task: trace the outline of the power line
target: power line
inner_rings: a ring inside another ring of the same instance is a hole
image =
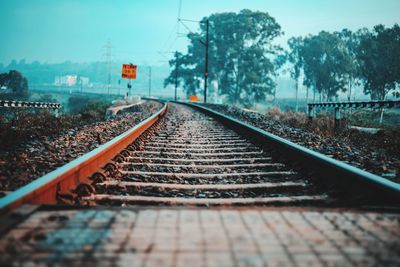
[[[185,29],[190,33],[194,33],[186,24],[185,22],[204,23],[206,24],[206,33],[205,40],[199,39],[199,42],[205,46],[205,60],[204,83],[204,101],[206,104],[207,98],[207,91],[208,69],[208,65],[209,31],[209,23],[208,19],[205,21],[199,21],[187,19],[181,19],[182,4],[182,0],[179,0],[178,11],[177,22],[174,27],[173,32],[176,27],[176,36],[166,51],[170,51],[175,44],[177,38],[182,37],[187,37],[187,34],[181,33],[179,25],[180,27],[181,23]],[[178,53],[176,50],[175,55],[175,100],[177,100],[178,76],[178,72],[180,61],[179,63]],[[168,59],[165,55],[167,53],[172,53],[170,52],[158,52],[163,58]],[[171,34],[170,34],[163,48],[164,49],[171,38]]]
[[[193,20],[187,19],[183,19],[179,18],[179,21],[193,22],[196,23],[202,23],[202,21]]]
[[[166,51],[164,50],[168,51],[171,50],[171,49],[175,44],[179,34],[180,28],[179,29],[180,24],[179,22],[180,20],[182,8],[182,0],[179,0],[178,5],[178,7],[177,20],[168,36],[168,37],[164,44],[161,48],[161,50]],[[176,35],[172,42],[169,45],[170,40],[172,40],[172,36],[175,34]],[[165,58],[166,57],[159,52],[157,52],[161,55]],[[167,60],[169,60],[168,58]]]
[[[177,21],[179,22],[180,19],[181,15],[182,4],[182,0],[179,0],[178,14]],[[179,32],[179,23],[178,24],[178,25],[176,33],[178,34]]]
[[[191,33],[193,33],[189,27],[180,19],[178,21]]]
[[[170,59],[164,55],[167,54],[173,54],[176,52],[170,51],[157,51],[157,53],[163,57],[166,62],[169,62]]]
[[[178,19],[180,19],[181,15],[182,4],[182,0],[179,0],[178,16]]]
[[[148,83],[149,89],[148,87],[149,93],[148,91],[149,97],[151,97],[151,93],[152,77],[152,68],[151,66],[147,66],[148,70],[148,71],[149,72],[144,74],[147,75],[149,79],[148,82]]]
[[[175,33],[178,26],[178,22],[176,22],[173,27],[171,31],[168,36],[167,40],[166,41],[162,47],[162,50],[166,49],[165,48],[168,44],[174,34]]]
[[[178,38],[178,35],[177,35],[174,40],[171,44],[166,50],[168,51],[172,49],[172,48],[175,44]]]

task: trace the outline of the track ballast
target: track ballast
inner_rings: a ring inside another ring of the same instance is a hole
[[[304,175],[300,174],[273,156],[271,152],[259,147],[240,135],[224,126],[212,118],[191,108],[176,104],[170,104],[169,110],[165,117],[131,145],[116,158],[116,169],[110,166],[107,171],[94,183],[94,188],[83,192],[86,192],[78,198],[81,204],[123,205],[144,204],[190,205],[244,205],[248,204],[271,205],[318,205],[329,202],[333,199]]]

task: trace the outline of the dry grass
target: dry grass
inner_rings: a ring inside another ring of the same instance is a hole
[[[335,121],[331,115],[325,113],[321,113],[316,117],[312,120],[309,119],[306,114],[302,113],[298,113],[290,111],[286,112],[281,111],[279,108],[272,108],[265,114],[269,117],[273,119],[281,122],[292,127],[304,129],[308,131],[312,131],[320,135],[325,136],[329,136],[337,133],[338,129],[335,125]],[[347,122],[343,121],[342,124]]]
[[[385,129],[378,134],[369,134],[351,130],[347,127],[355,123],[364,126],[371,126],[368,122],[371,115],[366,115],[365,111],[361,117],[357,112],[355,118],[350,117],[341,119],[340,125],[335,125],[335,121],[332,114],[324,113],[320,113],[310,121],[305,113],[284,112],[277,108],[273,108],[266,113],[267,116],[284,124],[293,127],[301,129],[305,131],[317,134],[321,136],[335,138],[360,146],[369,147],[388,155],[398,158],[400,151],[400,140],[398,137],[400,134],[399,128],[382,125],[381,128]]]
[[[7,118],[4,116],[0,116],[0,150],[2,149],[9,148],[28,140],[34,140],[43,136],[51,136],[60,133],[65,130],[81,126],[87,124],[104,120],[104,117],[106,106],[96,105],[88,105],[80,114],[74,115],[63,115],[59,117],[56,117],[48,111],[42,111],[36,112],[21,110],[15,110],[14,114],[13,114]]]

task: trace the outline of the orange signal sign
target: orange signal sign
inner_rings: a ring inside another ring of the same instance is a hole
[[[189,96],[189,101],[192,102],[197,102],[199,99],[200,98],[196,95],[193,95]]]
[[[122,78],[131,79],[136,79],[136,77],[137,65],[129,64],[123,64],[122,67]]]

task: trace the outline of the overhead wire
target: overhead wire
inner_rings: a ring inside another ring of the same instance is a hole
[[[177,22],[179,22],[179,21],[181,17],[182,2],[182,0],[179,0],[178,14],[177,18]],[[176,32],[178,35],[179,31],[179,23],[178,23],[178,27]]]
[[[162,49],[163,51],[168,44],[174,34],[178,28],[179,24],[177,21],[174,25],[174,26],[171,31],[166,41],[162,47]],[[173,43],[175,41],[174,39]]]
[[[182,8],[182,0],[179,0],[178,7],[178,9],[177,20],[172,29],[166,41],[162,47],[162,51],[158,51],[158,52],[164,59],[168,59],[169,60],[164,54],[169,53],[172,48],[176,43],[177,39],[181,36],[178,35],[180,35],[179,30],[180,32],[180,20]],[[172,37],[175,32],[175,37],[173,40],[172,39]],[[170,42],[171,40],[172,40],[172,42]]]

